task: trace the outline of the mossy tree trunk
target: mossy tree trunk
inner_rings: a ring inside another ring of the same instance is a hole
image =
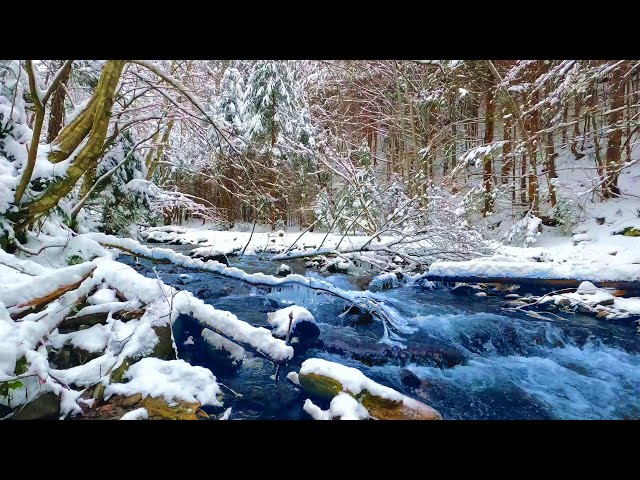
[[[116,90],[125,61],[121,60],[109,60],[105,64],[99,81],[89,106],[72,124],[76,126],[70,130],[66,129],[67,133],[65,139],[74,138],[78,145],[85,139],[80,137],[80,133],[87,130],[88,118],[88,112],[94,112],[91,121],[91,125],[88,132],[89,138],[84,146],[77,156],[69,166],[65,176],[51,183],[40,197],[26,204],[15,214],[13,219],[18,223],[18,228],[22,228],[42,214],[46,213],[54,208],[62,198],[68,194],[86,171],[95,167],[101,154],[107,132]]]

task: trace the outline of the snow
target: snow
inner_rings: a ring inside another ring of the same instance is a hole
[[[293,320],[291,326],[291,332],[293,332],[297,324],[305,322],[316,323],[316,322],[312,314],[305,308],[293,305],[267,314],[267,320],[269,324],[275,326],[274,335],[278,337],[286,337],[289,330],[289,315],[293,314]]]
[[[311,373],[328,377],[339,381],[342,385],[344,390],[357,395],[366,389],[373,395],[386,399],[399,402],[404,400],[406,397],[400,393],[390,388],[379,384],[369,379],[361,372],[355,368],[349,367],[333,362],[317,358],[312,358],[304,361],[301,366],[299,373],[301,375]]]
[[[97,324],[87,329],[81,330],[67,334],[61,334],[57,335],[51,339],[51,343],[54,348],[59,349],[66,343],[70,343],[75,347],[79,348],[88,352],[101,352],[105,350],[112,334],[111,326]]]
[[[371,287],[382,288],[394,288],[399,286],[398,278],[396,274],[392,272],[387,272],[376,276],[371,280],[370,285]]]
[[[141,407],[124,414],[119,420],[146,420],[149,416],[148,412],[145,407]]]
[[[107,288],[100,289],[86,300],[92,305],[98,305],[108,303],[113,303],[118,301],[116,297],[115,291]]]
[[[4,303],[12,313],[24,310],[24,303],[32,299],[46,296],[62,287],[79,281],[97,267],[94,263],[87,262],[82,264],[76,265],[53,271],[48,272],[20,283],[12,285],[4,285],[0,292],[0,301]]]
[[[135,299],[125,302],[118,301],[114,302],[102,303],[85,307],[78,311],[75,315],[68,317],[70,319],[81,317],[86,315],[90,315],[100,313],[106,313],[110,312],[114,314],[120,311],[127,309],[133,310],[141,307],[141,303]]]
[[[226,251],[218,249],[211,247],[202,247],[193,249],[190,253],[190,256],[197,258],[203,257],[204,258],[217,256],[226,255],[233,252],[232,248],[227,248]]]
[[[330,404],[330,408],[326,411],[322,410],[309,399],[306,400],[302,408],[316,420],[330,420],[336,418],[343,420],[365,420],[369,418],[369,414],[365,407],[354,398],[346,393],[341,392],[333,398]]]
[[[16,362],[20,342],[18,329],[14,327],[14,323],[11,319],[7,310],[2,302],[0,302],[0,379],[12,377],[15,369]]]
[[[522,256],[509,256],[502,254],[467,261],[458,262],[442,261],[433,263],[429,268],[429,275],[435,277],[471,277],[494,278],[528,278],[551,279],[575,279],[585,281],[640,281],[640,264],[630,264],[614,263],[609,261],[603,262],[601,258],[589,259],[566,259],[560,262],[556,257],[553,261],[545,262],[526,261]]]
[[[174,404],[177,400],[204,405],[222,406],[217,398],[221,393],[215,377],[208,369],[197,366],[193,366],[182,360],[173,360],[167,361],[149,357],[143,359],[129,367],[125,375],[128,383],[110,383],[105,390],[105,399],[115,394],[126,396],[141,393],[143,397],[150,396],[155,398],[162,397],[170,404]]]

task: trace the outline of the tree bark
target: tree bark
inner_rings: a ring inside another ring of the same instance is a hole
[[[493,85],[490,85],[485,96],[485,129],[484,142],[485,146],[489,145],[493,142],[494,128],[494,119],[495,109]],[[485,195],[483,214],[485,215],[493,210],[493,200],[491,196],[492,186],[492,159],[491,155],[485,154],[483,160],[483,180]]]
[[[105,64],[92,101],[95,105],[95,112],[87,143],[69,166],[65,176],[51,183],[45,191],[43,195],[27,204],[15,216],[17,221],[21,221],[21,227],[32,221],[38,216],[47,212],[54,208],[62,198],[68,194],[77,182],[88,169],[95,167],[102,152],[102,147],[106,136],[116,89],[125,60],[109,60]]]
[[[622,67],[618,67],[612,73],[612,77],[610,81],[612,98],[610,108],[611,112],[608,116],[608,123],[611,130],[608,139],[605,161],[605,180],[603,186],[603,194],[604,198],[610,198],[620,195],[620,190],[617,184],[621,166],[621,148],[622,126],[618,124],[622,119],[624,113],[625,89],[625,81],[622,75]]]
[[[50,116],[48,126],[48,131],[47,142],[52,143],[59,134],[63,124],[64,114],[64,102],[66,93],[65,86],[70,76],[72,63],[69,63],[61,67],[63,68],[60,79],[52,98]]]

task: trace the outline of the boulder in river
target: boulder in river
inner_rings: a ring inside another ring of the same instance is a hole
[[[215,249],[211,247],[200,247],[192,250],[189,254],[192,258],[197,258],[205,262],[210,261],[216,261],[220,263],[228,266],[229,262],[226,255],[223,251]]]
[[[277,276],[281,277],[285,277],[291,274],[292,274],[292,268],[285,264],[281,264],[278,268],[276,274]]]
[[[348,261],[343,261],[338,260],[330,262],[326,266],[326,271],[333,273],[341,273],[345,274],[348,273],[350,262]]]
[[[421,384],[421,380],[416,374],[406,368],[401,370],[400,375],[400,379],[402,383],[406,386],[410,388],[419,388]]]
[[[437,420],[442,419],[440,413],[423,403],[377,383],[368,378],[357,369],[320,359],[315,358],[304,361],[300,369],[300,373],[291,372],[287,378],[302,389],[306,393],[311,396],[328,400],[343,392],[351,396],[367,409],[370,417],[382,420]]]
[[[267,322],[274,327],[273,335],[279,338],[287,338],[288,334],[290,344],[294,346],[307,346],[315,342],[320,335],[320,331],[312,314],[305,308],[294,305],[273,312],[267,313]]]
[[[481,292],[481,288],[476,285],[463,284],[459,284],[451,289],[451,294],[456,295],[470,295],[475,294]]]

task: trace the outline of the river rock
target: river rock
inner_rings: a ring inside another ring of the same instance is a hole
[[[604,306],[611,306],[614,304],[615,300],[615,298],[607,298],[597,302],[597,305]]]
[[[292,268],[285,264],[281,264],[278,268],[276,274],[280,277],[285,277],[291,274],[292,274]]]
[[[344,273],[344,274],[348,273],[349,265],[350,262],[346,261],[333,261],[326,266],[326,270],[331,273]]]
[[[294,348],[298,349],[299,347],[306,348],[314,344],[320,336],[320,329],[315,323],[309,322],[300,322],[295,324],[290,336],[290,343]]]
[[[129,408],[134,406],[138,404],[142,399],[142,395],[141,393],[137,393],[126,397],[122,401],[120,405],[125,408]]]
[[[353,319],[350,323],[355,326],[370,326],[374,322],[372,314],[370,312],[362,310],[362,309],[355,305],[347,305],[344,310],[346,313],[346,315],[353,316]]]
[[[640,237],[640,228],[630,227],[626,227],[620,231],[615,233],[616,235],[620,235],[632,237]]]
[[[373,394],[367,390],[363,390],[356,394],[350,391],[335,379],[326,376],[313,373],[296,375],[300,386],[309,396],[330,400],[340,392],[344,392],[359,400],[373,418],[381,420],[438,420],[443,418],[437,411],[425,404],[409,397],[403,396],[403,401],[390,400]]]
[[[146,408],[149,414],[149,419],[156,420],[198,420],[197,412],[200,410],[201,405],[198,403],[191,403],[183,401],[178,401],[174,404],[170,405],[162,398],[145,397],[138,406]]]
[[[228,259],[225,253],[219,250],[214,249],[209,247],[202,247],[192,250],[189,254],[191,257],[199,259],[205,262],[210,261],[216,261],[227,266],[229,265]]]
[[[407,369],[402,369],[400,373],[400,379],[403,384],[408,387],[413,388],[419,388],[421,384],[421,380],[416,374],[411,371]]]
[[[481,292],[481,288],[476,285],[460,284],[455,286],[450,290],[451,294],[456,295],[469,295]]]
[[[210,329],[206,328],[202,330],[201,335],[205,343],[207,351],[207,361],[213,363],[219,368],[229,370],[234,370],[241,366],[244,360],[246,352],[242,347],[226,339],[217,333]]]
[[[171,326],[158,326],[152,328],[160,340],[152,352],[151,356],[161,359],[168,360],[172,360],[177,359],[176,353],[173,344],[173,340]]]
[[[47,392],[40,395],[20,409],[20,407],[17,412],[12,418],[16,420],[31,420],[54,419],[58,419],[60,415],[60,398],[52,392]]]

